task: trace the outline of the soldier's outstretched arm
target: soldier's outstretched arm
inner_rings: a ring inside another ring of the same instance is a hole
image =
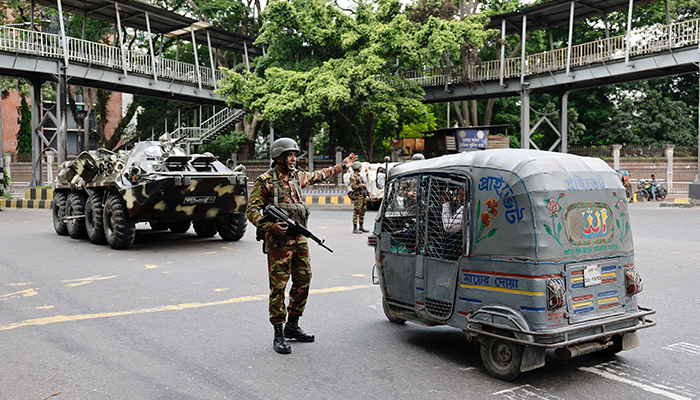
[[[342,163],[331,167],[324,168],[324,169],[312,172],[304,172],[300,178],[300,184],[302,188],[307,186],[313,184],[325,181],[351,167],[354,162],[359,158],[356,155],[352,154],[345,158]]]

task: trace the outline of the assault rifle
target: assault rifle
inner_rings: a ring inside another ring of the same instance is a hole
[[[324,245],[325,239],[323,240],[317,237],[304,226],[288,217],[284,212],[273,205],[266,205],[263,210],[263,217],[260,221],[261,223],[266,222],[274,222],[272,223],[281,222],[286,223],[288,227],[287,230],[288,234],[293,234],[302,235],[312,240],[333,254],[333,250]],[[283,235],[278,237],[280,246],[286,245],[286,237]]]

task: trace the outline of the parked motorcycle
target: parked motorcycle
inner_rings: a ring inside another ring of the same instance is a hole
[[[653,199],[651,185],[651,181],[643,179],[639,181],[639,187],[637,191],[637,197],[638,201],[650,201]],[[667,192],[663,185],[658,185],[656,189],[656,200],[661,201],[665,199]]]

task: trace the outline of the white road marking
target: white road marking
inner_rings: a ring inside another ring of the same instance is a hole
[[[580,367],[579,370],[595,374],[607,379],[633,386],[645,391],[667,397],[674,400],[690,400],[698,396],[686,391],[686,386],[679,382],[662,381],[658,383],[653,382],[652,378],[644,374],[641,370],[621,363],[617,361],[613,361],[591,367]]]
[[[679,342],[662,348],[668,350],[679,352],[686,353],[698,356],[700,356],[700,346],[687,343],[683,342]]]
[[[507,399],[528,399],[551,400],[562,400],[561,398],[556,396],[541,389],[536,388],[528,384],[520,386],[514,388],[508,389],[493,393],[492,395],[498,396],[502,396]]]

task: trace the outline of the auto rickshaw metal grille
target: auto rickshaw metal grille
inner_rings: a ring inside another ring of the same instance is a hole
[[[416,202],[418,189],[417,186],[417,176],[411,176],[390,182],[384,202],[384,217],[382,223],[382,232],[389,234],[391,241],[391,251],[398,253],[415,253],[416,245],[416,232],[417,210]]]
[[[452,303],[450,303],[426,297],[425,300],[425,306],[427,311],[434,316],[441,318],[446,318],[450,316],[453,307]]]
[[[455,261],[465,254],[468,237],[465,242],[465,233],[469,229],[464,229],[467,225],[468,212],[462,212],[469,207],[464,207],[468,199],[468,183],[431,175],[423,175],[420,180],[420,189],[418,199],[419,224],[417,230],[417,247],[424,256]]]

